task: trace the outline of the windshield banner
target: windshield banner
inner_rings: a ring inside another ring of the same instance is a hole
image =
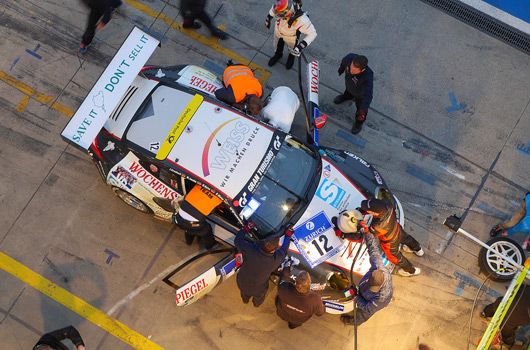
[[[87,150],[124,94],[153,52],[159,44],[158,40],[139,29],[135,27],[131,32],[103,73],[97,81],[61,134],[66,139]]]

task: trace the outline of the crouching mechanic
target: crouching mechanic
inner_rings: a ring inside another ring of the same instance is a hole
[[[177,224],[178,227],[185,231],[185,240],[187,245],[192,245],[195,236],[201,237],[207,250],[211,250],[216,243],[211,225],[206,221],[206,217],[221,204],[222,200],[214,194],[197,183],[190,192],[185,197],[181,202],[173,201],[165,198],[155,197],[153,199],[156,203],[166,210],[171,211],[172,208],[174,212],[172,219],[173,223]]]
[[[276,128],[288,133],[290,130],[296,113],[300,104],[298,97],[289,87],[281,86],[274,89],[266,105],[263,109],[261,116],[263,120],[267,122]]]
[[[358,326],[365,322],[376,312],[384,308],[390,303],[393,293],[393,287],[391,275],[385,266],[382,259],[382,254],[378,242],[367,229],[364,233],[365,242],[367,246],[370,259],[371,268],[363,277],[359,283],[358,290],[355,294],[354,299],[357,306],[356,316]],[[347,239],[358,240],[364,229],[358,227],[362,225],[363,215],[356,209],[341,213],[337,221],[339,229],[335,232],[342,237]],[[355,325],[355,317],[344,315],[340,319],[346,325]]]
[[[299,271],[296,277],[295,283],[291,283],[290,276],[292,267],[290,261],[283,267],[281,280],[278,285],[278,295],[276,299],[276,305],[277,315],[283,320],[288,322],[288,328],[293,329],[299,327],[314,315],[321,316],[325,314],[325,307],[321,298],[318,294],[310,290],[311,280],[309,273],[304,270]]]
[[[254,76],[253,72],[247,66],[235,64],[231,64],[224,70],[223,79],[224,88],[216,89],[215,94],[216,98],[222,101],[230,104],[242,110],[247,110],[256,115],[260,114],[263,107],[263,103],[261,99],[262,93],[262,87],[260,82]]]
[[[381,241],[381,246],[385,253],[388,260],[402,267],[397,271],[401,276],[408,277],[417,275],[421,272],[420,268],[414,267],[402,254],[400,250],[400,245],[402,245],[402,250],[408,253],[413,253],[419,256],[423,256],[424,252],[417,240],[406,232],[399,223],[393,206],[390,200],[372,199],[370,200],[363,200],[360,207],[362,214],[371,214],[373,217],[369,227],[370,232]]]
[[[270,29],[271,21],[275,16],[277,20],[274,32],[274,39],[273,44],[275,48],[275,55],[268,61],[268,66],[272,66],[282,57],[283,53],[284,44],[287,43],[289,54],[286,65],[286,69],[291,69],[294,63],[295,56],[299,56],[302,50],[308,46],[316,38],[317,34],[315,29],[309,18],[301,8],[301,1],[285,0],[276,0],[275,5],[272,6],[265,21],[266,28]],[[305,36],[300,42],[298,40],[302,32]]]

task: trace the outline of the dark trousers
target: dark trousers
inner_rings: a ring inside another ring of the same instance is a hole
[[[176,212],[173,219],[180,229],[185,230],[185,234],[186,242],[190,244],[193,240],[193,237],[196,236],[201,237],[206,249],[211,250],[216,243],[212,228],[208,222],[204,221],[189,221],[183,218]]]
[[[181,9],[182,15],[184,19],[183,26],[184,28],[188,28],[192,26],[196,18],[203,23],[209,28],[213,27],[212,26],[212,22],[210,18],[204,10],[206,4],[206,0],[181,0]]]
[[[356,108],[356,112],[355,114],[356,118],[356,122],[364,122],[365,118],[365,117],[360,116],[360,112],[359,111],[362,104],[363,98],[359,98],[355,97],[349,92],[346,89],[343,93],[343,96],[348,100],[354,100],[355,102]],[[368,112],[366,109],[366,116]]]
[[[517,316],[512,314],[512,316],[508,317],[504,326],[501,331],[502,340],[505,344],[510,345],[514,345],[515,341],[515,337],[518,330],[518,326],[522,325],[523,321],[519,322],[518,323]],[[498,297],[495,302],[486,306],[483,311],[486,317],[493,317],[493,316],[501,301],[503,297]],[[515,300],[519,299],[516,295]],[[510,309],[507,315],[510,315]],[[516,310],[513,312],[517,314]]]
[[[104,11],[101,10],[97,8],[91,8],[86,29],[83,35],[82,40],[82,44],[87,45],[91,44],[92,41],[95,35],[96,27],[99,21],[104,14]]]
[[[404,270],[409,273],[414,273],[415,269],[408,259],[404,257],[399,248],[399,244],[404,244],[414,251],[419,251],[421,248],[419,242],[406,232],[400,227],[396,238],[392,241],[381,241],[381,246],[387,257],[390,261],[400,266]]]
[[[264,302],[266,295],[267,290],[265,290],[262,295],[252,297],[253,305],[256,307],[258,307]],[[251,296],[248,295],[240,291],[240,294],[242,299],[245,304],[249,302],[251,297]]]

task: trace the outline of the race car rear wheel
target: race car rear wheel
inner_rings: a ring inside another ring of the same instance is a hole
[[[478,258],[479,266],[482,272],[487,276],[492,272],[491,280],[502,282],[511,281],[514,276],[516,271],[514,267],[503,259],[499,257],[492,252],[484,248],[481,248]],[[518,265],[523,265],[525,258],[525,253],[518,243],[511,239],[503,236],[495,237],[489,240],[486,244],[499,253],[508,257],[515,261]],[[507,270],[496,271],[500,269],[505,269]]]
[[[127,204],[137,210],[143,213],[150,214],[154,213],[153,212],[146,204],[139,199],[133,195],[117,187],[112,187],[112,189],[116,196],[126,203]]]

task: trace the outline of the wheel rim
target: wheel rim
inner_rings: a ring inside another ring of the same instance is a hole
[[[144,212],[148,212],[148,209],[146,205],[141,201],[135,197],[126,192],[121,190],[117,190],[116,192],[115,190],[116,195],[123,201],[132,207],[140,211]]]
[[[514,267],[509,263],[489,250],[487,250],[486,255],[486,260],[489,267],[493,271],[498,275],[503,276],[510,276],[514,274]],[[499,253],[505,256],[510,258],[518,264],[521,265],[523,260],[523,258],[517,246],[511,242],[503,241],[499,241],[494,243],[489,246]],[[502,268],[507,270],[496,271]]]

